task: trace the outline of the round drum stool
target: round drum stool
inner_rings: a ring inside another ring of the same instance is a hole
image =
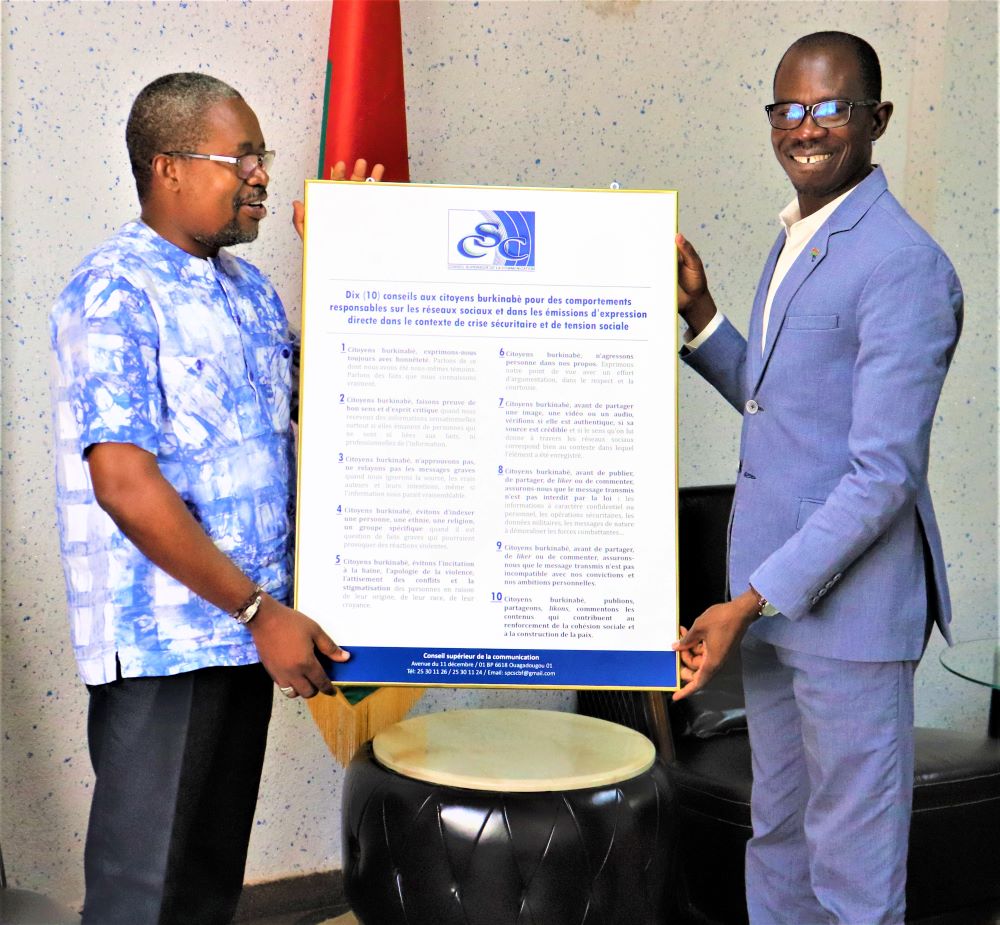
[[[658,925],[667,921],[668,883],[673,854],[669,785],[650,741],[637,732],[607,721],[574,714],[534,710],[492,709],[437,713],[406,720],[381,733],[355,757],[348,770],[343,806],[343,856],[345,891],[353,912],[363,925]]]

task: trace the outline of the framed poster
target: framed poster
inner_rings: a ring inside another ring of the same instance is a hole
[[[307,186],[295,606],[317,620],[353,657],[333,670],[337,684],[671,689],[677,687],[677,551],[676,547],[677,447],[676,193],[665,191],[569,190],[308,181]]]

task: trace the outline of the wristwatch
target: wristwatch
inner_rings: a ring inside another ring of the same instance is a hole
[[[249,623],[256,615],[261,605],[264,590],[261,586],[256,585],[253,591],[244,604],[232,612],[231,616],[239,623],[244,625]]]
[[[750,584],[750,590],[757,596],[757,617],[770,617],[778,615],[781,612],[772,604]]]

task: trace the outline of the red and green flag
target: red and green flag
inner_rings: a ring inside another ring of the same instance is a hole
[[[386,181],[405,182],[409,180],[400,8],[398,0],[333,0],[332,7],[321,144],[318,177],[328,179],[334,164],[344,160],[349,170],[357,158],[365,157],[370,165],[384,163]]]
[[[409,180],[400,8],[398,0],[333,0],[332,8],[318,177],[329,180],[333,166],[343,160],[349,171],[358,157],[366,158],[370,167],[379,162],[385,166],[384,181],[405,182]],[[332,753],[346,766],[360,745],[403,717],[424,692],[421,688],[341,687],[335,697],[316,696],[307,701],[315,721]]]

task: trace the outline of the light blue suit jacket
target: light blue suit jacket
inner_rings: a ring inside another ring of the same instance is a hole
[[[782,613],[756,621],[750,632],[785,648],[836,658],[871,661],[918,659],[922,653],[928,604],[923,551],[924,537],[931,552],[938,624],[949,641],[950,606],[941,542],[927,483],[930,432],[938,398],[961,329],[963,294],[956,273],[944,252],[908,215],[889,192],[882,169],[876,168],[830,216],[790,269],[773,300],[763,356],[760,349],[763,309],[769,285],[785,237],[782,231],[771,252],[758,285],[750,322],[749,342],[727,321],[685,360],[743,414],[740,459],[730,533],[730,588],[735,596],[751,584]]]

